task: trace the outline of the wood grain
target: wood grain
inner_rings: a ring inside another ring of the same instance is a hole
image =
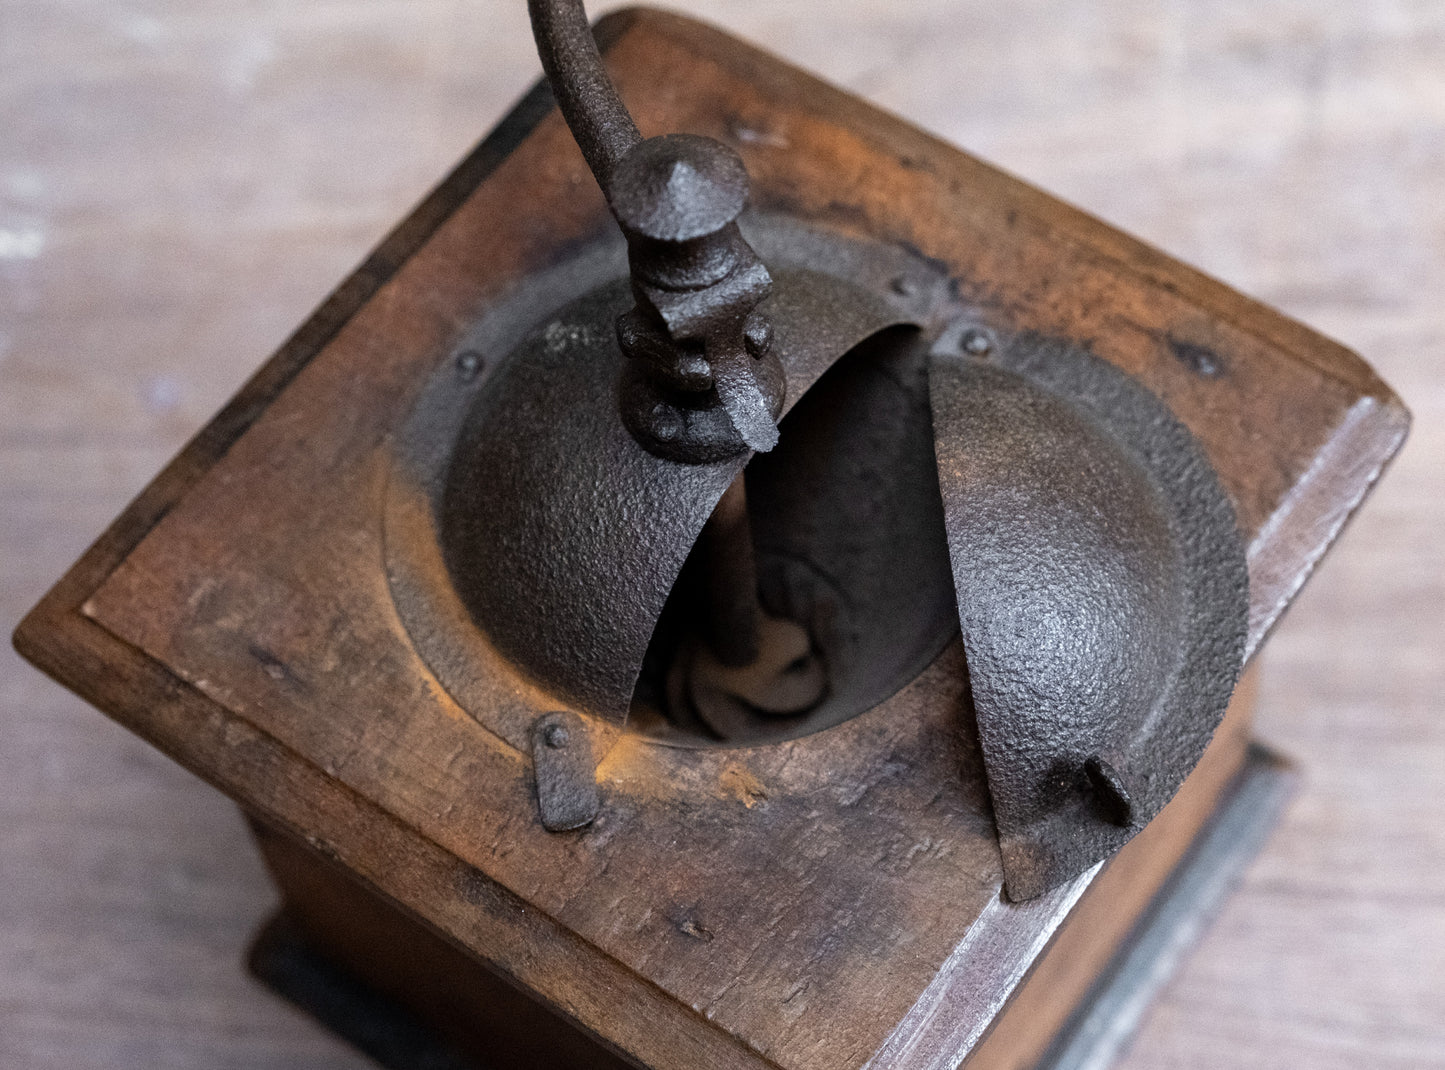
[[[1341,8],[1338,25],[1264,5],[1192,18],[1185,9],[1114,15],[1080,29],[1023,6],[1006,26],[980,8],[930,6],[893,12],[840,4],[836,25],[812,36],[801,7],[721,5],[710,16],[876,98],[1346,338],[1374,360],[1420,414],[1416,440],[1364,519],[1276,639],[1264,721],[1321,773],[1197,963],[1140,1041],[1146,1065],[1289,1064],[1435,1065],[1441,1058],[1441,843],[1425,805],[1440,789],[1442,739],[1431,708],[1439,693],[1438,391],[1420,354],[1443,333],[1428,293],[1441,282],[1441,212],[1428,181],[1440,162],[1440,31],[1421,13],[1392,24]],[[24,164],[4,172],[3,436],[5,612],[21,610],[362,251],[531,78],[523,23],[509,7],[346,5],[255,18],[175,4],[156,15],[83,19],[36,6],[6,11],[5,131]],[[6,850],[0,1054],[22,1065],[348,1065],[302,1024],[281,1031],[286,1012],[238,992],[234,955],[267,893],[236,851],[214,853],[214,840],[241,834],[202,790],[10,661],[5,676],[5,802],[17,835]],[[510,52],[515,78],[485,94],[500,69],[470,57]],[[203,955],[219,989],[184,996],[206,977],[182,967]],[[1339,977],[1366,970],[1374,984],[1323,987],[1329,965]],[[1268,132],[1254,131],[1259,99],[1276,102]],[[1147,108],[1197,109],[1171,127]],[[1349,101],[1362,95],[1383,109],[1366,123]],[[214,353],[214,362],[177,366],[178,353]],[[1220,965],[1208,957],[1219,940],[1234,940]],[[131,980],[107,985],[100,962]],[[184,858],[207,894],[185,885]],[[235,943],[222,955],[209,949],[226,932]]]
[[[463,700],[436,685],[397,620],[381,553],[410,527],[382,529],[380,502],[414,479],[389,461],[396,427],[433,369],[452,383],[450,359],[480,309],[612,225],[561,121],[527,98],[295,335],[137,500],[19,628],[16,647],[45,670],[265,818],[331,857],[609,1042],[659,1070],[769,1065],[811,1070],[860,1065],[944,1069],[960,1062],[1090,878],[1025,904],[999,904],[997,847],[959,700],[957,650],[883,705],[833,731],[754,750],[700,751],[599,740],[606,809],[583,834],[555,838],[537,827],[524,754],[505,726],[550,708],[550,700],[493,658],[467,659],[481,696]],[[1300,491],[1314,481],[1317,516],[1350,509],[1396,444],[1404,418],[1397,402],[1357,358],[1190,270],[848,96],[694,21],[639,11],[600,24],[608,65],[646,129],[695,129],[733,140],[750,164],[754,200],[943,264],[967,304],[995,330],[1080,336],[1169,399],[1215,459],[1252,549],[1290,591],[1303,580],[1321,543],[1297,538]],[[454,879],[426,879],[395,860],[439,848],[499,897],[558,923],[542,945],[516,909],[477,913]],[[376,843],[377,808],[416,837],[425,845]],[[1215,743],[1217,777],[1192,780],[1207,799],[1238,763]],[[1251,595],[1262,622],[1273,616],[1280,593],[1257,583]],[[1356,428],[1362,447],[1340,463],[1337,428]],[[741,775],[761,788],[746,806],[725,785]],[[1176,851],[1188,838],[1163,819],[1153,831]],[[1179,359],[1184,337],[1218,369]],[[1157,847],[1146,861],[1161,874],[1171,859]],[[1104,880],[1129,872],[1128,851]]]

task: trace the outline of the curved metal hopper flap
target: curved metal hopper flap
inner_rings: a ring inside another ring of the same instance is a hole
[[[511,359],[464,432],[449,476],[442,523],[449,567],[460,594],[491,643],[526,676],[569,707],[622,724],[655,625],[684,562],[716,503],[746,463],[747,456],[711,464],[684,464],[654,456],[635,442],[618,416],[614,384],[622,361],[613,324],[632,298],[624,279],[580,299],[534,330]],[[897,313],[855,286],[814,272],[782,268],[770,310],[787,380],[787,407],[795,403],[830,365],[862,339],[900,321]]]
[[[935,444],[963,642],[1003,859],[1006,891],[1014,900],[1031,899],[1113,854],[1162,809],[1194,767],[1223,715],[1241,666],[1247,613],[1247,573],[1232,507],[1193,437],[1159,399],[1121,371],[1077,346],[1021,337],[988,362],[957,355],[936,355],[929,370]]]

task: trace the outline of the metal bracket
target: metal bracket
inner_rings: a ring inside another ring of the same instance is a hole
[[[600,808],[600,799],[595,778],[595,765],[588,730],[579,715],[566,711],[557,711],[539,718],[532,727],[531,742],[539,810],[543,825],[553,833],[585,827],[596,818]]]

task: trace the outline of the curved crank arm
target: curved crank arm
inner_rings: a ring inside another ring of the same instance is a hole
[[[560,109],[589,166],[610,204],[612,198],[611,179],[620,161],[643,139],[604,67],[581,0],[528,0],[529,16],[542,65]]]

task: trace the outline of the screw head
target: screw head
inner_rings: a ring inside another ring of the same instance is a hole
[[[549,748],[559,749],[567,745],[570,738],[567,728],[561,724],[551,724],[546,727],[543,733],[544,741]]]
[[[468,380],[476,377],[483,367],[484,359],[478,351],[468,349],[462,352],[456,357],[456,368],[463,379]]]
[[[980,357],[988,354],[993,349],[993,341],[988,332],[980,328],[968,328],[961,337],[961,348],[970,355]]]

